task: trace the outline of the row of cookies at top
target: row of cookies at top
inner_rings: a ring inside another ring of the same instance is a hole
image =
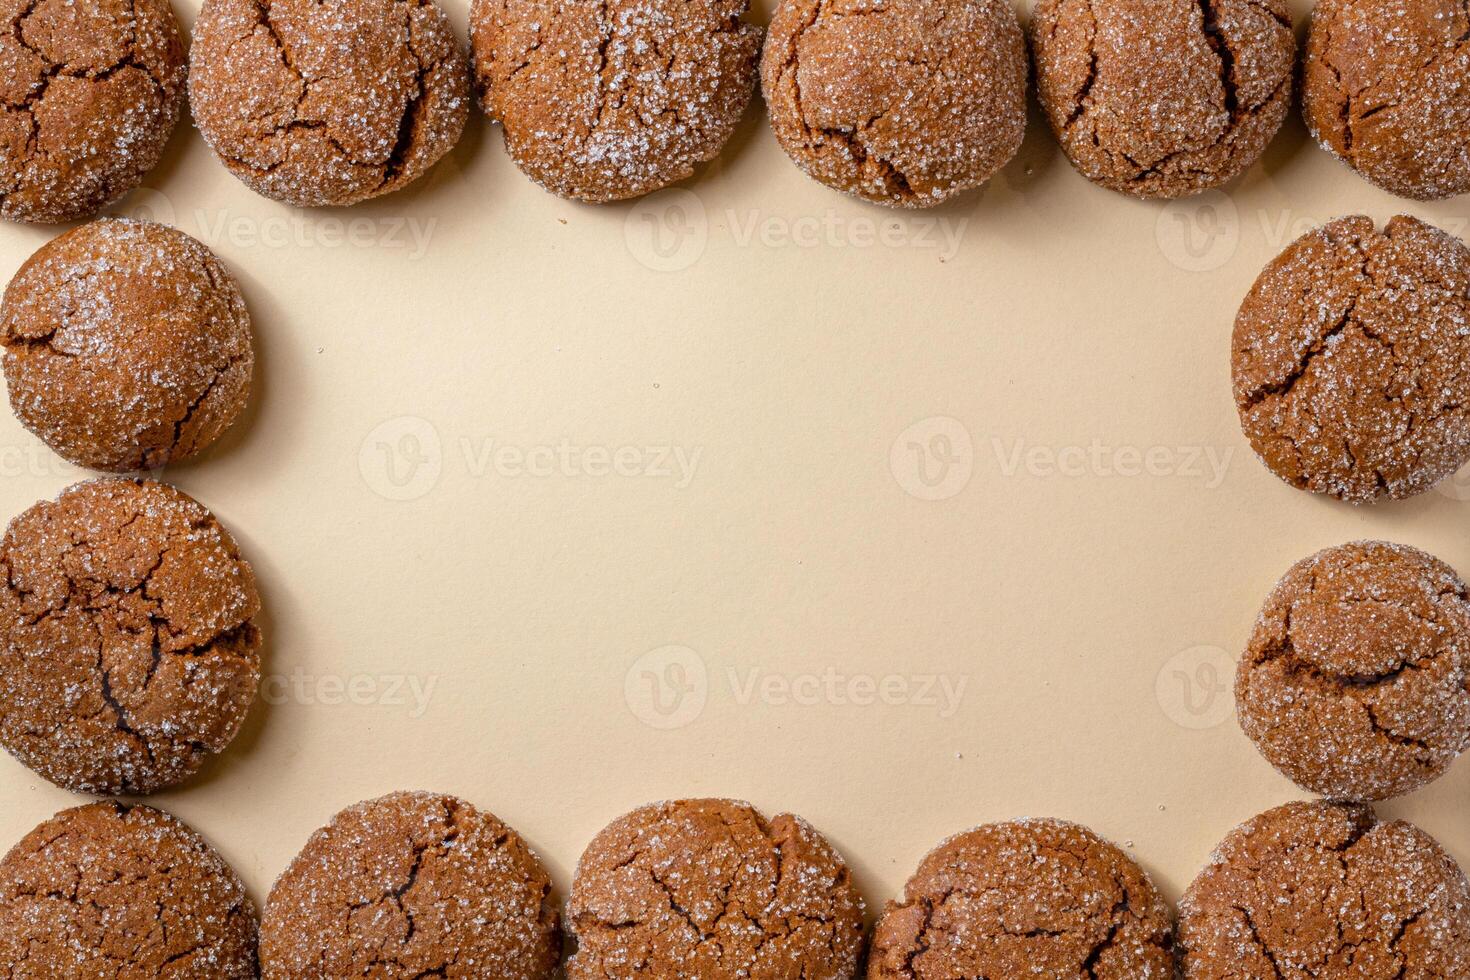
[[[931,850],[867,936],[865,905],[845,859],[817,829],[790,813],[768,819],[748,803],[692,798],[644,806],[613,821],[590,842],[577,865],[564,920],[572,950],[562,975],[563,918],[544,864],[514,829],[464,800],[436,793],[396,793],[348,807],[317,831],[276,881],[260,918],[237,874],[197,832],[160,810],[108,802],[63,811],[34,829],[0,860],[0,956],[14,978],[187,975],[211,980],[466,977],[494,980],[858,980],[1024,980],[1238,980],[1243,977],[1398,978],[1454,980],[1470,975],[1470,881],[1434,838],[1406,821],[1381,822],[1370,808],[1347,804],[1293,802],[1262,814],[1229,833],[1181,901],[1178,920],[1145,871],[1120,849],[1083,826],[1049,818],[989,824],[957,835]]]
[[[204,0],[188,62],[168,0],[42,0],[14,6],[0,46],[7,68],[0,129],[0,215],[12,220],[55,222],[90,216],[138,184],[160,158],[188,88],[193,117],[210,146],[232,172],[259,193],[294,206],[348,205],[399,189],[427,171],[460,139],[474,94],[503,129],[509,154],[527,175],[555,194],[592,203],[634,198],[683,179],[720,152],[747,107],[759,74],[773,129],[781,145],[807,174],[834,188],[889,206],[926,207],[984,182],[1018,152],[1026,127],[1027,50],[1021,24],[1006,0],[893,0],[865,5],[781,0],[768,33],[743,20],[744,0],[622,0],[604,4],[519,0],[473,0],[468,58],[443,12],[431,2],[399,0]],[[1035,12],[1031,43],[1041,104],[1064,150],[1082,174],[1105,187],[1143,197],[1179,197],[1225,183],[1251,166],[1283,123],[1291,100],[1297,48],[1286,0],[1157,0],[1042,0]],[[1315,10],[1303,72],[1303,115],[1317,139],[1368,178],[1398,195],[1430,200],[1470,191],[1466,72],[1470,18],[1463,6],[1393,0],[1323,0]]]

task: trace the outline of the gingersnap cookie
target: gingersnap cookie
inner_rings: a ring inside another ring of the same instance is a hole
[[[600,3],[564,3],[559,0],[472,0],[470,33],[476,86],[484,111],[502,125],[506,147],[516,165],[537,183],[559,196],[601,204],[641,196],[691,176],[697,166],[715,158],[732,134],[753,95],[762,31],[743,20],[749,0],[612,0]]]
[[[1470,192],[1470,39],[1470,10],[1454,0],[1318,0],[1313,10],[1302,83],[1303,116],[1312,134],[1323,146],[1369,180],[1394,194],[1425,201]]]
[[[113,472],[152,469],[193,456],[212,444],[237,418],[249,398],[254,362],[251,322],[238,286],[211,251],[193,238],[160,224],[122,219],[101,219],[75,229],[42,246],[20,269],[0,300],[0,344],[11,406],[20,421],[62,457],[78,465]]]
[[[256,976],[257,915],[238,876],[201,836],[174,817],[149,807],[109,801],[62,811],[24,837],[0,862],[0,969],[12,980],[167,977],[182,980],[247,980]]]
[[[11,221],[59,223],[92,215],[136,187],[159,161],[178,118],[184,95],[186,58],[177,22],[167,0],[4,0],[0,41],[0,214]]]
[[[1379,232],[1367,216],[1342,217],[1297,239],[1264,270],[1238,311],[1232,342],[1233,388],[1242,426],[1254,450],[1274,473],[1295,487],[1356,502],[1406,498],[1425,491],[1470,461],[1470,295],[1470,251],[1457,239],[1410,216],[1396,216]]]
[[[1234,980],[1259,977],[1292,980],[1357,980],[1368,978],[1435,980],[1470,976],[1470,886],[1459,867],[1428,834],[1401,820],[1382,824],[1367,805],[1320,802],[1293,802],[1256,817],[1229,834],[1181,900],[1178,937],[1185,980]]]
[[[822,0],[781,0],[774,14],[761,64],[763,90],[775,137],[802,171],[828,186],[879,204],[911,208],[929,207],[984,183],[1019,151],[1025,132],[1027,64],[1024,36],[1012,6],[1004,0],[891,0],[878,4],[833,3]]]
[[[1241,174],[1257,160],[1283,123],[1290,103],[1296,47],[1288,4],[1281,0],[1044,0],[1035,9],[1032,39],[1039,97],[1045,114],[1066,155],[1085,177],[1109,189],[1143,198],[1177,198],[1220,186]]]
[[[1335,799],[1379,801],[1418,789],[1443,774],[1470,742],[1470,593],[1455,571],[1429,554],[1404,546],[1366,540],[1325,550],[1293,565],[1268,597],[1236,675],[1237,713],[1244,731],[1277,769],[1310,792]]]
[[[785,813],[768,821],[747,803],[724,800],[685,800],[645,806],[614,821],[593,840],[578,863],[567,916],[578,947],[566,966],[569,980],[614,980],[656,976],[665,980],[849,980],[856,975],[862,946],[864,908],[843,859],[820,834],[799,818]]]
[[[353,204],[400,189],[424,174],[459,141],[469,112],[468,60],[443,11],[431,0],[206,0],[194,29],[189,85],[192,114],[207,142],[229,170],[258,193],[290,205],[305,207]]]
[[[144,794],[180,783],[233,741],[254,699],[260,672],[260,634],[252,621],[261,609],[253,574],[230,535],[202,505],[176,489],[154,482],[111,478],[73,485],[52,502],[40,502],[12,520],[0,544],[0,569],[5,573],[0,595],[0,744],[27,766],[54,783],[81,793]]]
[[[549,980],[560,958],[560,937],[548,873],[517,833],[490,814],[450,795],[399,792],[349,807],[316,832],[271,889],[261,929],[261,974],[267,979],[370,976],[380,978],[494,978],[498,980]]]
[[[1057,980],[1172,980],[1173,961],[1170,910],[1146,874],[1120,850],[1082,826],[1054,819],[1030,819],[984,826],[949,839],[929,854],[906,885],[903,899],[889,903],[874,932],[867,980],[948,980],[959,977],[1015,978],[1041,976]]]

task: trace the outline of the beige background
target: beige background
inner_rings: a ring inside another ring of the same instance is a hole
[[[345,211],[296,212],[250,193],[218,165],[192,127],[180,127],[166,163],[118,210],[164,218],[213,246],[242,282],[255,319],[260,362],[251,416],[206,460],[164,474],[212,508],[240,539],[262,580],[271,682],[237,744],[192,785],[151,799],[205,832],[261,899],[310,832],[346,804],[402,787],[444,789],[494,811],[533,841],[564,891],[581,848],[613,816],[651,799],[715,793],[805,815],[839,844],[875,909],[940,838],[978,823],[1025,815],[1067,816],[1125,843],[1175,899],[1227,829],[1299,793],[1262,761],[1231,719],[1227,673],[1267,589],[1291,563],[1318,548],[1369,535],[1420,545],[1470,573],[1470,477],[1411,502],[1361,510],[1292,490],[1263,470],[1240,435],[1228,387],[1228,337],[1234,310],[1262,265],[1301,230],[1341,213],[1415,213],[1463,234],[1470,200],[1415,206],[1372,188],[1310,143],[1295,116],[1250,176],[1225,193],[1163,207],[1095,189],[1072,171],[1035,115],[1023,153],[983,191],[922,216],[874,208],[811,183],[780,153],[756,106],[721,160],[680,189],[630,205],[588,208],[548,196],[512,167],[495,129],[476,117],[455,153],[411,190]],[[9,515],[81,478],[3,414],[0,420],[0,492]],[[1417,821],[1470,863],[1470,761],[1429,789],[1381,810]],[[8,843],[75,798],[0,757],[0,840]],[[0,236],[0,275],[7,276],[56,229],[6,226]],[[621,450],[621,475],[586,447]],[[828,692],[824,674],[856,685]],[[463,32],[466,3],[448,6]]]

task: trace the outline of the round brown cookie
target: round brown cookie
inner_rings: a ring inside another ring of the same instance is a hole
[[[1374,183],[1398,195],[1427,201],[1470,192],[1470,17],[1470,12],[1460,0],[1318,0],[1312,13],[1302,85],[1303,115],[1312,134],[1322,145]]]
[[[0,308],[0,341],[11,406],[22,423],[65,459],[82,466],[116,472],[152,469],[193,456],[213,443],[237,418],[249,398],[254,362],[250,317],[236,283],[209,249],[184,233],[155,223],[102,218],[49,241],[24,264],[6,290]]]
[[[1222,185],[1255,163],[1284,121],[1290,103],[1296,45],[1286,0],[1042,0],[1035,10],[1032,38],[1040,103],[1066,155],[1087,178],[1109,189],[1145,198],[1177,198]]]
[[[560,0],[472,0],[470,33],[477,90],[486,112],[502,124],[506,146],[514,162],[536,182],[557,195],[597,204],[636,197],[690,177],[697,166],[716,157],[739,123],[753,92],[762,31],[742,20],[749,0],[610,0],[600,3],[565,3]]]
[[[1268,597],[1236,675],[1237,713],[1244,731],[1277,769],[1311,792],[1334,799],[1378,801],[1412,791],[1440,776],[1470,743],[1470,593],[1452,569],[1421,550],[1380,542],[1356,542],[1320,552],[1294,565]]]
[[[470,109],[467,59],[444,12],[431,0],[206,0],[194,29],[189,85],[192,112],[203,136],[228,169],[258,193],[296,207],[349,205],[400,189],[421,176],[459,141]]]
[[[180,113],[185,88],[186,58],[177,22],[167,0],[0,0],[0,68],[0,216],[18,222],[64,222],[91,215],[137,186],[159,160]]]
[[[257,916],[237,873],[195,832],[172,816],[151,808],[108,801],[62,811],[27,835],[0,861],[0,973],[10,980],[167,977],[179,980],[247,980],[256,976]]]
[[[1436,980],[1470,976],[1470,888],[1463,873],[1432,837],[1407,822],[1380,823],[1368,806],[1323,802],[1296,802],[1268,811],[1234,830],[1224,840],[1181,900],[1178,939],[1185,980],[1235,980],[1259,977],[1299,980]]]
[[[6,586],[0,590],[0,743],[27,766],[59,785],[80,792],[141,794],[178,784],[234,739],[254,698],[259,681],[261,636],[252,621],[260,607],[252,571],[228,533],[203,506],[179,491],[155,482],[106,479],[73,485],[52,502],[40,502],[12,520],[0,545],[0,566]]]
[[[1426,491],[1470,460],[1470,251],[1457,239],[1410,216],[1394,217],[1380,233],[1366,216],[1342,217],[1298,239],[1266,268],[1243,303],[1235,323],[1232,347],[1233,389],[1243,428],[1254,449],[1273,472],[1293,486],[1355,502],[1405,498]]]
[[[616,820],[593,840],[579,862],[567,913],[578,949],[568,961],[568,980],[614,980],[656,976],[665,980],[847,980],[857,974],[862,945],[864,907],[842,858],[816,830],[796,816],[781,815],[768,822],[749,804],[723,800],[685,800],[645,806]]]
[[[907,884],[903,900],[889,903],[874,932],[867,976],[871,980],[946,980],[957,977],[1013,978],[1043,976],[1057,980],[1169,980],[1174,975],[1170,910],[1146,874],[1122,852],[1083,826],[1052,819],[1032,819],[989,825],[953,837],[928,854]]]
[[[492,815],[450,795],[399,792],[349,807],[316,832],[273,886],[261,929],[261,965],[264,978],[372,977],[381,978],[494,978],[498,980],[549,980],[560,957],[558,917],[550,897],[551,883],[543,866],[518,835]]]
[[[805,173],[828,186],[877,203],[911,208],[928,207],[985,182],[1017,153],[1025,136],[1027,64],[1024,37],[1012,6],[1005,0],[888,0],[877,4],[856,0],[781,0],[775,11],[762,60],[762,83],[773,130],[782,147]]]

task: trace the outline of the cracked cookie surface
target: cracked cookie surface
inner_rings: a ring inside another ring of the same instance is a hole
[[[167,0],[0,0],[0,216],[13,221],[59,223],[92,215],[137,186],[159,160],[179,115],[185,90],[186,57],[177,22]]]
[[[554,194],[595,204],[637,197],[690,177],[697,166],[715,158],[734,131],[753,95],[762,30],[742,20],[748,0],[601,0],[577,3],[564,0],[473,0],[470,31],[477,91],[487,114],[501,123],[508,152],[523,172]]]
[[[1462,579],[1444,563],[1417,549],[1380,542],[1357,542],[1322,551],[1294,565],[1268,596],[1238,670],[1235,689],[1239,723],[1270,763],[1304,788],[1331,799],[1378,801],[1418,789],[1444,773],[1470,742],[1470,596]]]
[[[823,184],[879,204],[912,208],[932,206],[986,181],[1018,152],[1025,134],[1027,65],[1024,37],[1013,8],[1003,0],[781,0],[774,14],[761,65],[763,90],[776,139],[802,170]]]
[[[252,621],[260,607],[252,571],[226,530],[198,502],[165,484],[112,478],[73,485],[52,502],[40,502],[11,521],[0,547],[5,586],[0,592],[0,743],[27,766],[58,785],[78,792],[143,794],[182,782],[233,741],[254,699],[260,676],[260,634]]]
[[[1171,980],[1173,968],[1170,910],[1145,873],[1120,850],[1084,827],[1057,819],[1035,819],[988,825],[953,837],[928,854],[906,886],[903,898],[888,905],[874,932],[867,980],[951,980],[958,977],[1014,978],[1040,976],[1062,980]]]
[[[1318,0],[1313,10],[1302,81],[1303,115],[1312,134],[1322,145],[1369,180],[1396,195],[1422,200],[1433,200],[1470,192],[1470,51],[1470,6],[1463,0]]]
[[[551,898],[551,882],[540,862],[518,835],[492,815],[450,795],[400,792],[349,807],[316,832],[272,888],[261,928],[261,972],[266,979],[369,976],[380,978],[494,978],[498,980],[550,980],[560,957],[559,919]]]
[[[1145,198],[1176,198],[1216,187],[1238,176],[1256,161],[1283,123],[1289,108],[1296,46],[1286,0],[1045,0],[1036,7],[1032,31],[1039,99],[1053,131],[1073,165],[1090,180],[1112,190]]]
[[[1355,216],[1336,220],[1299,238],[1265,269],[1242,304],[1235,323],[1232,344],[1233,391],[1242,426],[1254,450],[1274,473],[1295,487],[1356,502],[1406,498],[1428,490],[1470,460],[1470,249],[1457,239],[1412,217],[1396,216],[1379,232],[1370,218]]]
[[[1369,806],[1321,802],[1293,802],[1260,815],[1228,834],[1180,903],[1179,941],[1185,980],[1439,980],[1470,976],[1470,888],[1462,871],[1433,838],[1407,822],[1380,822]]]
[[[156,223],[102,218],[49,241],[22,266],[0,301],[0,344],[11,406],[21,422],[67,461],[103,471],[126,472],[155,468],[193,456],[213,443],[236,419],[248,400],[255,361],[250,318],[236,282],[208,248],[181,232]]]
[[[195,27],[189,82],[192,113],[205,139],[231,172],[260,194],[299,207],[349,205],[403,188],[426,172],[458,142],[467,120],[470,98],[467,60],[444,12],[431,0],[206,0]]]
[[[796,816],[780,815],[768,821],[748,804],[724,800],[685,800],[645,806],[614,821],[591,842],[578,864],[568,909],[569,927],[578,945],[566,968],[569,980],[657,977],[667,980],[849,980],[857,974],[862,945],[863,906],[844,860],[816,830]]]
[[[162,976],[179,980],[247,980],[256,976],[257,914],[238,876],[196,832],[168,814],[143,806],[105,801],[60,812],[24,837],[0,862],[0,980],[126,980]]]

